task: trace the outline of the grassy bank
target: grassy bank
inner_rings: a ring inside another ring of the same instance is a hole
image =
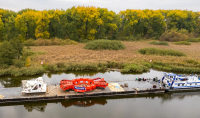
[[[86,44],[80,43],[76,45],[52,46],[30,46],[31,50],[35,52],[44,52],[30,56],[31,61],[31,65],[28,67],[17,68],[15,67],[11,67],[7,69],[0,69],[0,76],[6,75],[19,76],[25,76],[39,74],[46,72],[71,71],[99,71],[103,70],[104,71],[109,70],[109,68],[116,68],[121,70],[121,72],[143,72],[147,71],[151,68],[158,70],[167,71],[171,71],[193,73],[200,73],[200,52],[199,54],[200,47],[198,42],[196,43],[191,42],[191,45],[176,45],[172,42],[168,42],[170,46],[160,45],[153,45],[149,43],[153,41],[144,41],[128,42],[124,41],[126,42],[122,42],[126,48],[122,50],[93,50],[83,49]],[[145,48],[150,48],[166,49],[170,49],[178,51],[184,53],[186,56],[156,55],[145,55],[138,53],[138,50]],[[40,62],[44,62],[43,66]],[[152,60],[152,62],[149,61]]]
[[[98,63],[67,63],[61,62],[49,64],[40,65],[33,67],[25,67],[21,68],[11,67],[7,69],[4,69],[0,70],[0,76],[8,75],[17,76],[30,76],[44,73],[45,72],[57,72],[76,71],[106,71],[111,69],[109,68],[115,68],[120,69],[122,73],[139,72],[139,73],[143,72],[147,72],[150,68],[157,70],[178,72],[195,73],[199,73],[200,71],[200,63],[193,60],[188,60],[189,63],[185,62],[181,63],[165,62],[142,62],[138,63],[132,62],[118,62]]]
[[[45,71],[46,70],[42,67],[38,66],[36,67],[25,67],[19,68],[15,67],[11,67],[7,69],[1,69],[0,72],[0,76],[11,75],[16,77],[17,76],[30,76],[44,73]]]

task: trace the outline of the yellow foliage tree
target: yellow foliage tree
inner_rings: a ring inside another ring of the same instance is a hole
[[[28,56],[25,61],[25,66],[27,67],[31,65],[31,60]]]
[[[49,34],[50,35],[48,31],[48,27],[50,27],[48,25],[50,21],[50,19],[49,21],[50,16],[46,10],[45,10],[41,12],[38,12],[38,20],[36,22],[37,28],[36,26],[35,33],[35,37],[38,38],[43,38],[44,39],[49,38]]]

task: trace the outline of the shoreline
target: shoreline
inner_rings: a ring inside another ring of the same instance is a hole
[[[181,73],[198,74],[200,71],[200,69],[191,67],[192,68],[186,67],[176,67],[171,66],[171,68],[169,68],[162,66],[157,65],[153,63],[144,63],[140,65],[138,65],[134,63],[116,63],[116,62],[111,64],[107,63],[92,63],[88,64],[82,63],[84,64],[79,63],[69,64],[63,64],[63,66],[61,67],[56,64],[52,64],[47,66],[40,66],[42,65],[26,67],[19,68],[15,67],[11,67],[7,69],[1,69],[0,72],[0,77],[5,76],[12,76],[16,77],[27,76],[32,76],[47,73],[67,72],[73,71],[77,72],[81,71],[82,72],[86,72],[90,71],[97,72],[102,72],[102,71],[106,72],[113,71],[117,71],[123,73],[140,73],[147,72],[151,69],[159,71],[174,72]],[[132,67],[129,66],[134,66]]]

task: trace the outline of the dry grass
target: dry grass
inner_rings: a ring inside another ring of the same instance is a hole
[[[152,41],[139,41],[135,42],[123,42],[123,43],[126,47],[126,49],[122,50],[103,50],[99,51],[93,50],[84,49],[85,44],[80,43],[76,45],[55,46],[34,46],[30,48],[34,51],[39,51],[46,52],[46,54],[42,55],[37,55],[37,57],[33,60],[38,63],[42,61],[45,63],[63,62],[84,63],[106,62],[110,61],[123,62],[135,62],[148,61],[150,60],[155,61],[172,62],[176,62],[180,63],[183,62],[188,59],[193,59],[198,61],[200,58],[200,52],[199,54],[200,48],[199,43],[191,43],[191,45],[176,45],[172,43],[168,42],[170,46],[156,45],[152,45],[148,43]],[[172,49],[177,50],[183,52],[188,56],[185,57],[165,56],[147,55],[143,55],[138,53],[137,51],[142,48],[146,48],[147,47],[153,47],[165,49]]]

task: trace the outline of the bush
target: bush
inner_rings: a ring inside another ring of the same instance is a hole
[[[124,44],[119,41],[104,40],[94,40],[96,41],[92,41],[86,44],[84,48],[86,49],[97,50],[107,50],[105,49],[110,50],[118,50],[125,49],[125,48]]]
[[[25,66],[27,67],[31,65],[31,60],[28,56],[25,61]]]
[[[44,73],[46,71],[42,68],[44,67],[38,66],[40,67],[25,67],[19,68],[12,66],[10,68],[6,69],[1,69],[0,72],[0,76],[7,75],[18,76],[22,76],[23,75],[28,76],[40,74]]]
[[[58,38],[54,38],[56,39],[52,39],[52,45],[60,45],[61,44],[63,40]]]
[[[189,38],[188,35],[180,33],[175,30],[172,29],[172,30],[166,32],[161,35],[160,40],[163,41],[169,41],[173,42],[178,41],[185,41]]]
[[[191,43],[186,41],[178,41],[180,42],[176,42],[173,44],[180,45],[191,45]]]
[[[52,41],[47,39],[39,39],[35,40],[35,45],[38,46],[47,46],[52,45]]]
[[[34,46],[35,44],[35,40],[31,38],[31,39],[26,40],[24,43],[25,46]]]
[[[27,49],[24,48],[22,52],[24,58],[25,57],[31,56],[35,54],[37,54],[31,50]]]
[[[43,46],[58,45],[68,45],[77,44],[77,42],[69,39],[61,39],[57,38],[49,39],[41,39],[41,38],[36,40],[32,39],[29,39],[24,42],[24,45],[29,46]]]
[[[69,39],[60,39],[56,37],[57,38],[52,39],[51,42],[52,40],[52,45],[70,45],[77,44],[77,42]]]
[[[157,45],[169,45],[167,42],[163,41],[153,41],[151,42],[150,43],[150,44]]]
[[[141,72],[148,71],[149,68],[143,65],[137,64],[127,64],[129,65],[125,65],[123,69],[121,69],[121,72]]]
[[[69,39],[66,39],[62,41],[60,45],[72,45],[77,44],[77,42]]]
[[[0,71],[2,69],[6,69],[10,67],[10,65],[4,64],[0,64]]]
[[[118,37],[117,40],[126,41],[130,40],[130,38],[128,37]]]
[[[186,40],[189,42],[200,42],[200,38],[192,38],[190,39]]]
[[[144,49],[140,49],[138,52],[142,54],[149,55],[158,55],[163,56],[167,55],[174,56],[185,56],[185,54],[179,51],[174,50],[170,49],[165,49],[151,48],[142,48]]]
[[[21,59],[20,60],[14,59],[13,61],[13,65],[19,68],[24,67],[25,63],[26,62]]]

